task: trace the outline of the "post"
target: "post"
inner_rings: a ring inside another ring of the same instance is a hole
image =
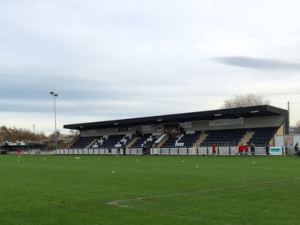
[[[57,149],[58,148],[57,145],[57,137],[56,122],[56,106],[55,97],[58,97],[58,94],[53,93],[55,92],[50,92],[50,93],[54,98],[54,110],[55,124],[55,148]]]
[[[290,114],[290,102],[288,102],[288,122],[289,123]],[[290,132],[291,131],[288,130],[284,132],[286,133],[284,134],[288,134],[289,136]],[[291,129],[290,128],[290,124],[289,124],[288,125],[288,129]]]
[[[57,150],[57,136],[56,121],[56,108],[55,95],[54,96],[54,112],[55,116],[54,114],[55,118],[55,144]]]

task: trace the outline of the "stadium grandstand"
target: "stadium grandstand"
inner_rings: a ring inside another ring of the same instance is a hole
[[[117,120],[64,125],[64,129],[72,129],[80,131],[80,135],[71,142],[67,149],[56,150],[58,154],[139,154],[186,155],[208,155],[212,154],[211,150],[212,144],[217,146],[219,155],[229,155],[236,154],[238,146],[254,143],[263,156],[265,151],[263,149],[267,143],[274,145],[272,140],[275,134],[285,135],[289,133],[289,115],[287,110],[282,109],[268,105],[238,108],[207,111],[147,117]]]

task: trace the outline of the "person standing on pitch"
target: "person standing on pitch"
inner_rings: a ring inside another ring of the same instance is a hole
[[[21,153],[20,149],[19,151],[18,149],[18,155],[20,158]]]
[[[214,143],[212,147],[213,155],[214,157],[216,153],[216,147]]]
[[[298,159],[300,157],[300,153],[299,149],[298,142],[297,142],[294,148],[295,152],[295,156],[296,154]]]
[[[269,151],[270,149],[270,147],[267,141],[266,146],[266,148],[265,146],[267,156],[271,155],[270,154]]]
[[[250,150],[251,148],[251,153],[252,157],[255,156],[255,147],[254,143],[251,143]]]
[[[248,152],[249,149],[247,144],[245,144],[243,148],[244,148],[244,155],[247,156]]]
[[[298,142],[297,142],[294,148],[295,152],[298,152],[299,150]]]

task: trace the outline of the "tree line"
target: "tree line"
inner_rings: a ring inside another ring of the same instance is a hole
[[[18,141],[22,141],[27,143],[31,143],[40,142],[38,143],[44,142],[50,139],[50,140],[54,140],[55,134],[56,133],[53,133],[47,136],[44,132],[32,132],[31,130],[22,128],[11,127],[1,126],[0,129],[0,144],[3,144],[6,139],[10,142],[14,143]],[[59,137],[68,137],[73,138],[79,134],[79,132],[77,131],[70,130],[70,134],[69,135],[65,135],[61,134],[58,130],[57,135]]]
[[[239,95],[235,95],[233,98],[224,100],[224,103],[221,108],[223,109],[234,108],[246,107],[251,106],[268,105],[272,102],[270,100],[266,99],[264,99],[264,97],[260,95],[253,94],[249,93],[251,94]],[[300,134],[300,120],[298,120],[295,126],[295,132],[296,134]]]
[[[44,132],[35,133],[27,129],[12,127],[13,128],[9,127],[3,126],[1,127],[0,128],[0,143],[2,143],[6,140],[8,140],[10,142],[24,141],[25,142],[40,142],[48,138],[47,137]]]

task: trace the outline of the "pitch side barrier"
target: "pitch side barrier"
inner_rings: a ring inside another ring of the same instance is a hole
[[[21,155],[51,155],[56,154],[58,153],[54,150],[55,151],[42,151],[38,149],[34,150],[32,150],[26,151],[28,150],[24,151],[21,151]],[[6,151],[6,154],[11,155],[16,155],[19,153],[16,151]]]
[[[212,147],[200,147],[198,148],[150,148],[150,155],[213,155]],[[106,148],[104,149],[57,149],[55,154],[60,155],[118,155],[116,154],[124,155],[124,149],[113,148],[111,149]],[[224,156],[237,155],[241,155],[238,151],[238,147],[216,147],[216,155]],[[126,148],[125,151],[126,155],[143,155],[143,148]],[[285,155],[286,153],[284,147],[270,147],[270,155]],[[264,147],[255,147],[255,155],[260,156],[266,156],[266,151]],[[250,147],[248,152],[243,152],[242,155],[251,155]]]
[[[124,153],[124,149],[113,148],[109,149],[110,148],[107,148],[103,149],[57,149],[56,152],[57,155],[116,155],[118,154],[123,155]],[[125,150],[125,154],[128,155],[143,155],[143,149],[141,148],[128,148],[126,149]]]

